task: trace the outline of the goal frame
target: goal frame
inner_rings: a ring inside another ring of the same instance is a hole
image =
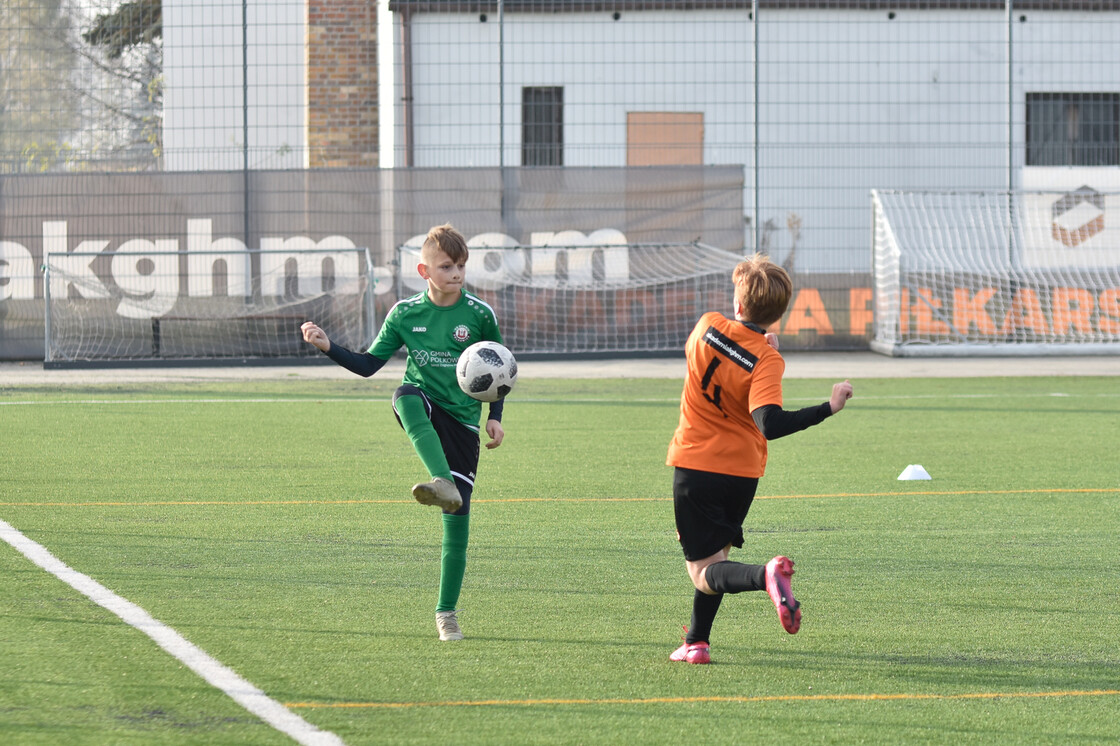
[[[93,368],[200,365],[298,364],[323,362],[317,350],[303,342],[299,328],[303,321],[317,321],[335,341],[354,347],[369,343],[376,328],[374,294],[377,278],[369,249],[344,247],[333,249],[239,250],[175,252],[131,251],[101,252],[50,252],[44,256],[44,368]],[[113,270],[122,270],[123,279],[116,277]]]
[[[870,350],[893,357],[1006,357],[1054,355],[1120,355],[1120,259],[1112,264],[1089,264],[1072,252],[1068,265],[1055,258],[1042,261],[1030,249],[1060,238],[1070,238],[1049,213],[1040,220],[1037,204],[1071,198],[1060,193],[1028,192],[911,192],[871,190],[871,266],[874,314]],[[1120,195],[1105,194],[1110,206],[1120,205]]]

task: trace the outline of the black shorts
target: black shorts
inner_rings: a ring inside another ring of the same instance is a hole
[[[463,501],[463,506],[454,514],[466,515],[469,510],[480,452],[480,435],[450,415],[435,403],[419,388],[410,384],[404,384],[397,388],[393,395],[394,413],[400,425],[400,418],[396,411],[396,401],[399,397],[409,395],[419,396],[424,402],[426,412],[438,436],[445,456]]]
[[[757,489],[758,478],[733,476],[675,467],[673,485],[674,512],[678,536],[686,560],[697,561],[712,556],[728,545],[742,547],[744,539],[742,527]]]

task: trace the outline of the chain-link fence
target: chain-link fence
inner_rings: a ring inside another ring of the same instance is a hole
[[[42,281],[14,275],[41,264],[45,249],[115,251],[132,239],[178,241],[178,251],[190,251],[189,221],[212,220],[212,240],[236,240],[252,251],[269,238],[368,246],[384,274],[396,274],[396,249],[427,226],[452,220],[472,238],[495,235],[514,245],[575,245],[598,230],[615,229],[633,243],[702,242],[731,252],[764,251],[792,270],[799,291],[783,325],[785,347],[867,347],[873,314],[870,300],[871,190],[1120,190],[1120,1],[754,0],[572,2],[560,0],[7,0],[0,8],[0,359],[41,355]],[[286,234],[270,233],[277,196],[269,174],[285,174],[283,204],[302,218],[284,218]],[[707,179],[720,183],[720,219],[713,220]],[[221,175],[221,198],[208,191],[206,174]],[[160,193],[138,172],[159,176]]]

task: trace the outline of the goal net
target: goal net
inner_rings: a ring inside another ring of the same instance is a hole
[[[330,337],[351,348],[360,348],[372,339],[374,323],[372,263],[367,249],[161,252],[154,241],[155,251],[140,251],[47,253],[45,260],[45,367],[185,361],[247,362],[319,356],[317,350],[303,341],[299,325],[310,319],[321,325]]]
[[[875,317],[871,349],[893,356],[1084,354],[1120,354],[1120,196],[1084,188],[1068,193],[1015,192],[987,193],[872,192],[873,233],[872,260]]]
[[[699,243],[679,244],[636,244],[560,245],[564,234],[546,246],[509,244],[499,233],[472,238],[467,271],[468,288],[496,309],[505,344],[516,354],[596,356],[623,353],[643,354],[680,353],[700,314],[713,309],[731,309],[733,293],[731,271],[744,256]],[[398,297],[406,297],[426,287],[413,269],[419,261],[419,247],[407,245],[398,248]],[[488,238],[499,245],[486,245]]]

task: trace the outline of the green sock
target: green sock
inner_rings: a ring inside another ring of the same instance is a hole
[[[454,481],[438,435],[427,416],[423,400],[419,396],[407,395],[398,397],[395,403],[396,411],[407,434],[422,462],[431,477],[440,477]]]
[[[463,515],[442,514],[443,537],[442,542],[440,585],[437,612],[456,610],[466,568],[466,556],[469,533],[469,514]]]

